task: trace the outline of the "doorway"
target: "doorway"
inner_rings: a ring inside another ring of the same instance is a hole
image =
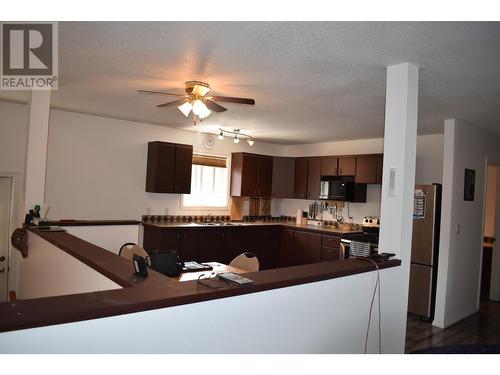
[[[0,302],[7,302],[8,280],[9,250],[10,218],[11,218],[12,192],[12,178],[8,177],[0,177]]]

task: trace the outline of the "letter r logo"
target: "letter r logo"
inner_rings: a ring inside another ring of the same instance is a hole
[[[52,75],[53,65],[53,61],[52,24],[14,24],[4,23],[2,26],[2,71],[2,75]]]

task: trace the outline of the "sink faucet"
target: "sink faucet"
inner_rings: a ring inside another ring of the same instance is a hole
[[[212,221],[212,214],[211,212],[209,213],[205,216],[205,223],[213,222]]]

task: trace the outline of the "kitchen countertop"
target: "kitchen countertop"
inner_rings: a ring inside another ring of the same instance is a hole
[[[323,233],[340,235],[350,233],[361,233],[363,230],[352,230],[340,229],[332,227],[311,225],[301,225],[291,222],[271,222],[229,222],[229,224],[208,224],[188,223],[182,222],[178,223],[166,222],[142,222],[143,225],[152,227],[161,228],[215,228],[252,227],[276,226],[301,230],[320,232]]]

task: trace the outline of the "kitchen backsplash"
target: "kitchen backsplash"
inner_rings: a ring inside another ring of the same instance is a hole
[[[361,223],[364,216],[369,216],[380,217],[381,191],[381,185],[367,185],[367,199],[366,203],[358,203],[346,202],[343,209],[339,210],[339,214],[344,217],[345,222]],[[273,199],[272,206],[272,216],[295,216],[297,209],[301,209],[304,211],[309,211],[309,205],[315,201],[309,200],[285,199]],[[333,221],[335,217],[326,211],[322,219],[326,221]],[[352,216],[352,220],[348,218]]]
[[[176,223],[188,223],[192,222],[199,223],[207,221],[220,222],[225,222],[230,221],[229,215],[142,215],[142,222]]]
[[[346,222],[361,223],[364,216],[380,216],[380,209],[381,189],[381,185],[368,185],[367,190],[367,203],[345,203],[343,208],[338,213],[342,216]],[[301,209],[304,211],[309,211],[309,206],[313,201],[309,200],[287,199],[272,199],[271,206],[271,215],[259,216],[252,216],[248,215],[248,210],[244,210],[243,221],[263,221],[295,221],[296,213],[297,209]],[[209,215],[190,215],[176,214],[174,215],[143,215],[142,220],[146,222],[204,222]],[[230,221],[230,215],[214,215],[209,219],[216,222],[226,221]],[[334,221],[335,219],[332,214],[325,212],[323,216],[323,221]],[[352,216],[352,220],[348,218]]]

